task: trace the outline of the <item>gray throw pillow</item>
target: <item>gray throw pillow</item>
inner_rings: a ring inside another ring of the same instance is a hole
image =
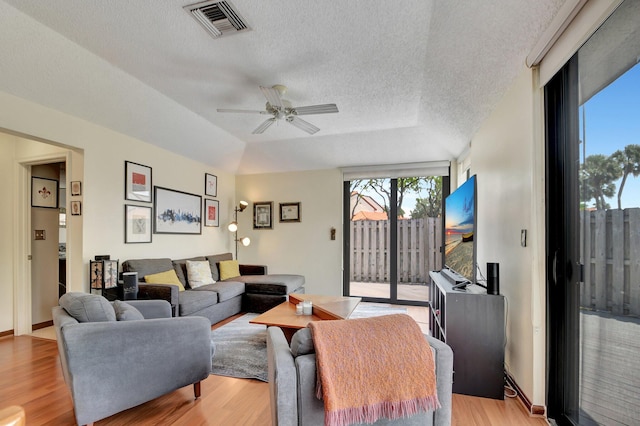
[[[63,295],[59,300],[60,305],[65,311],[79,322],[97,322],[116,321],[116,316],[113,308],[108,300],[102,296],[93,294],[75,292],[71,292]]]
[[[308,328],[304,328],[299,330],[293,335],[290,348],[292,355],[295,357],[302,355],[310,354],[315,353],[315,349],[310,329]]]
[[[117,300],[113,302],[113,309],[114,309],[117,321],[123,321],[142,320],[145,318],[140,311],[133,306],[125,302]]]

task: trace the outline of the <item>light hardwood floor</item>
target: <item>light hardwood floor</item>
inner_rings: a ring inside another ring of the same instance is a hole
[[[202,396],[197,400],[193,400],[193,388],[189,386],[100,421],[95,425],[271,425],[270,416],[268,384],[254,380],[236,379],[212,375],[202,382]],[[11,405],[19,405],[25,408],[28,425],[75,425],[71,398],[63,378],[55,341],[29,336],[9,337],[0,338],[0,408]],[[496,425],[547,425],[544,419],[530,417],[517,400],[509,399],[502,401],[458,395],[453,396],[453,426]],[[217,324],[214,329],[233,319]]]

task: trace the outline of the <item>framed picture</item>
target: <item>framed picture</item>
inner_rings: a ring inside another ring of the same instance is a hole
[[[81,208],[82,208],[81,203],[81,201],[71,201],[70,204],[71,211],[71,215],[75,215],[74,216],[83,214],[82,213]]]
[[[90,289],[103,289],[103,261],[96,261],[92,260],[89,267],[90,271]]]
[[[203,224],[208,227],[219,227],[219,201],[215,200],[205,199],[205,211],[204,215],[205,219]]]
[[[198,195],[188,193],[156,186],[154,189],[154,228],[153,232],[159,234],[201,234],[201,227],[202,197]]]
[[[210,196],[216,197],[217,195],[217,176],[211,174],[205,173],[205,195]]]
[[[71,184],[71,196],[80,196],[81,194],[81,181],[72,181]]]
[[[273,202],[254,202],[253,219],[253,229],[272,229],[273,227],[272,213],[273,207]]]
[[[38,177],[32,177],[31,194],[31,206],[34,207],[51,208],[58,209],[58,180]]]
[[[152,171],[151,167],[127,161],[125,161],[125,199],[128,200],[146,202],[151,202],[152,176]]]
[[[149,206],[125,205],[125,243],[151,243],[152,239],[151,224],[152,208]]]
[[[280,222],[301,222],[301,202],[292,202],[290,203],[279,203],[280,218]]]

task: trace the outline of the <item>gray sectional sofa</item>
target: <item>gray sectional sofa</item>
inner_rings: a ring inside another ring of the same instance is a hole
[[[252,312],[261,313],[285,301],[289,293],[304,293],[304,276],[289,274],[267,274],[267,267],[262,265],[239,265],[241,276],[219,281],[219,262],[234,259],[231,253],[220,254],[173,260],[168,258],[132,259],[123,262],[122,267],[123,272],[138,272],[138,299],[163,299],[171,303],[175,316],[205,316],[214,324],[240,312]],[[209,262],[215,283],[193,288],[189,284],[186,266],[188,260]],[[164,272],[174,269],[186,291],[179,291],[177,285],[153,284],[145,283],[144,276]]]

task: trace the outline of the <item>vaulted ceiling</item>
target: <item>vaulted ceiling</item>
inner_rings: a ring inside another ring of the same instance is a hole
[[[181,0],[0,0],[0,90],[84,119],[233,173],[243,174],[307,170],[349,166],[443,160],[457,157],[521,70],[526,57],[564,0],[494,0],[472,1],[400,0],[391,2],[379,0],[229,0],[250,29],[217,38],[211,37],[183,7],[197,1]],[[304,116],[321,130],[312,136],[280,120],[259,136],[251,133],[265,119],[265,115],[217,113],[216,108],[263,110],[266,101],[258,86],[287,85],[286,97],[294,106],[336,103],[340,113]]]

